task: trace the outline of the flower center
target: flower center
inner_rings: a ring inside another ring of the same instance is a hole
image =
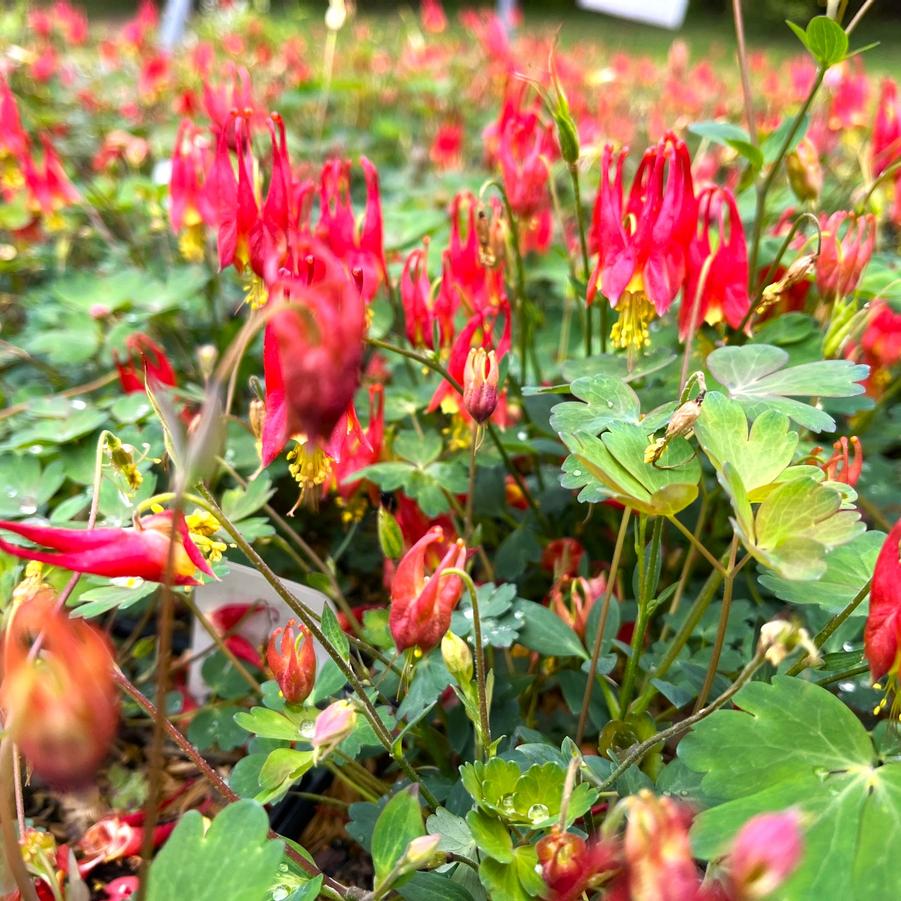
[[[614,346],[633,351],[642,349],[650,343],[648,325],[654,317],[656,312],[654,306],[643,292],[633,292],[627,290],[622,296],[617,308],[619,316],[611,331],[611,339]]]

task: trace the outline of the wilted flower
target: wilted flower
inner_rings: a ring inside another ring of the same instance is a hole
[[[757,815],[743,826],[732,843],[728,858],[729,881],[732,897],[737,901],[751,901],[755,899],[768,898],[791,874],[797,866],[803,852],[803,842],[800,829],[801,817],[795,809],[782,812]]]
[[[470,348],[465,365],[463,383],[463,400],[465,408],[475,421],[480,424],[490,418],[496,407],[498,398],[498,368],[494,350],[487,351],[482,347]]]
[[[451,614],[460,598],[463,588],[461,579],[454,575],[442,578],[443,571],[452,568],[460,568],[465,564],[467,553],[461,540],[451,545],[440,562],[428,576],[425,571],[427,555],[432,544],[443,541],[444,533],[440,525],[431,528],[405,555],[399,563],[391,585],[391,604],[389,624],[398,652],[414,646],[426,651],[437,645],[450,626]]]
[[[598,249],[598,261],[588,286],[588,301],[592,302],[599,289],[620,314],[611,334],[614,345],[637,350],[648,343],[648,324],[655,314],[662,315],[668,310],[684,281],[688,248],[697,220],[697,203],[694,196],[690,158],[685,143],[669,133],[655,146],[646,151],[633,181],[629,196],[624,206],[622,178],[626,152],[620,152],[615,159],[615,174],[611,182],[610,168],[614,161],[613,147],[605,146],[601,162],[602,178],[594,210],[592,237]]]
[[[869,609],[864,635],[864,654],[870,665],[872,678],[876,680],[888,674],[896,678],[899,667],[899,648],[901,644],[901,518],[888,534],[877,558],[871,584]]]
[[[353,703],[347,700],[340,700],[331,704],[317,716],[311,741],[316,764],[325,757],[346,738],[352,733],[356,725],[357,717],[356,709]]]
[[[285,627],[274,630],[268,642],[266,657],[268,665],[276,679],[282,694],[287,702],[293,704],[300,704],[309,696],[314,684],[316,673],[316,656],[312,637],[307,627],[291,619]]]
[[[116,730],[118,707],[112,676],[114,661],[104,636],[83,619],[72,620],[56,607],[55,593],[42,588],[13,612],[3,652],[3,680],[0,686],[0,704],[4,712],[4,725],[36,773],[50,782],[62,785],[76,785],[90,778],[105,755]],[[43,635],[41,650],[35,657],[30,654],[32,643],[39,635]]]
[[[89,530],[44,526],[12,521],[0,521],[0,529],[12,532],[51,550],[23,547],[0,538],[0,550],[18,557],[61,567],[77,572],[115,578],[141,578],[147,581],[164,582],[170,555],[170,540],[175,542],[172,558],[172,582],[177,585],[197,585],[196,571],[213,576],[209,564],[193,541],[183,517],[173,526],[173,512],[164,512],[140,518],[131,528],[98,528]]]
[[[786,657],[799,647],[807,652],[806,659],[811,666],[819,663],[820,659],[818,650],[811,640],[807,630],[793,622],[783,619],[776,619],[766,623],[761,626],[758,644],[758,649],[764,653],[764,658],[774,666],[779,666]]]

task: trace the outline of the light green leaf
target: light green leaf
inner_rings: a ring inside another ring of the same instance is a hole
[[[518,641],[526,647],[546,655],[563,656],[575,656],[587,659],[588,655],[581,640],[572,628],[551,610],[538,603],[518,598],[514,605],[514,616],[517,612],[523,616],[516,617],[520,624]]]
[[[235,715],[235,722],[244,729],[261,737],[280,740],[297,741],[301,736],[298,725],[280,713],[265,707],[253,707],[250,712],[242,711]],[[310,712],[315,716],[315,711],[312,707]]]
[[[780,901],[805,901],[814,897],[824,901],[876,901],[901,895],[901,871],[896,865],[901,849],[901,763],[879,764],[869,736],[855,715],[833,694],[811,683],[779,675],[771,683],[751,682],[735,697],[736,710],[719,710],[700,723],[679,745],[678,756],[692,770],[702,775],[699,801],[710,807],[697,817],[691,833],[696,853],[704,859],[714,859],[725,853],[735,833],[751,816],[797,806],[805,816],[805,853],[797,870],[779,890]]]
[[[513,843],[509,832],[502,822],[497,818],[478,809],[474,809],[469,811],[466,817],[466,822],[470,829],[478,849],[487,856],[502,863],[510,863],[513,859]]]
[[[707,455],[718,470],[722,470],[727,462],[736,470],[751,501],[758,500],[754,491],[771,485],[791,462],[798,443],[798,433],[789,430],[789,418],[774,410],[766,411],[756,419],[749,430],[746,415],[740,404],[727,398],[719,392],[711,391],[705,397],[695,429],[698,440]]]
[[[375,873],[375,882],[377,886],[383,882],[403,855],[411,840],[425,834],[420,804],[413,790],[401,790],[391,798],[380,813],[373,830],[371,851]]]
[[[823,411],[793,397],[851,397],[865,392],[861,381],[868,376],[869,367],[844,360],[824,360],[788,367],[789,354],[775,345],[747,344],[742,346],[729,346],[718,348],[707,357],[707,366],[713,377],[728,389],[729,396],[738,401],[752,419],[769,409],[780,411],[802,426],[815,432],[836,430],[835,420]]]
[[[846,544],[833,550],[827,555],[825,571],[815,584],[795,582],[784,578],[773,572],[764,572],[758,577],[758,581],[782,600],[798,604],[816,604],[833,613],[840,611],[856,596],[872,576],[877,558],[886,534],[878,531],[866,531]],[[868,608],[866,598],[856,609],[852,615],[865,615]]]
[[[334,648],[337,649],[343,659],[349,660],[350,648],[349,639],[342,629],[333,611],[330,606],[326,604],[323,608],[321,616],[320,627],[325,637]]]
[[[283,852],[284,842],[268,839],[269,819],[260,805],[249,800],[242,800],[230,805],[215,817],[208,831],[204,834],[203,819],[198,811],[190,811],[184,815],[150,867],[147,897],[149,901],[171,901],[176,898],[194,901],[261,901],[275,875]]]
[[[259,778],[261,790],[254,798],[261,803],[268,803],[283,796],[313,765],[313,756],[311,751],[300,751],[290,748],[278,748],[270,752],[260,771]]]
[[[640,401],[634,390],[619,378],[603,375],[576,378],[569,389],[579,402],[566,401],[553,407],[550,419],[551,427],[558,432],[586,432],[599,435],[611,422],[622,421],[638,423],[640,419]]]
[[[849,44],[848,35],[836,21],[828,16],[820,15],[811,19],[807,26],[805,45],[813,56],[821,66],[828,67],[842,61],[846,56]]]

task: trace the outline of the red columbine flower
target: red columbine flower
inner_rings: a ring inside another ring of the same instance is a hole
[[[816,264],[816,284],[821,295],[826,301],[844,298],[853,293],[864,270],[874,251],[876,239],[876,219],[871,213],[860,216],[848,211],[840,211],[821,219],[822,245]]]
[[[263,661],[258,650],[259,642],[255,642],[246,634],[241,633],[241,626],[250,625],[251,621],[261,616],[269,620],[266,626],[271,624],[273,612],[271,608],[261,601],[251,603],[244,602],[220,605],[210,614],[210,623],[223,638],[225,646],[239,659],[259,668],[263,667]],[[252,627],[248,632],[253,633]]]
[[[36,525],[18,522],[0,521],[0,528],[40,545],[46,549],[25,547],[0,539],[0,550],[18,557],[65,568],[77,572],[113,578],[141,578],[147,581],[160,582],[165,581],[170,539],[175,541],[172,576],[175,585],[197,585],[196,570],[213,576],[211,568],[191,538],[183,517],[173,531],[173,513],[168,511],[140,518],[131,528],[100,528],[85,530]]]
[[[146,334],[139,332],[135,332],[126,338],[125,345],[129,356],[123,362],[114,350],[113,357],[119,376],[121,386],[124,393],[144,392],[145,388],[144,384],[146,376],[150,376],[154,383],[174,387],[177,383],[176,375],[163,349]]]
[[[461,169],[463,164],[463,141],[464,137],[463,126],[457,122],[445,122],[439,126],[434,136],[429,153],[430,162],[438,169],[444,171]]]
[[[0,686],[0,705],[3,709],[4,726],[36,772],[50,782],[62,785],[78,785],[91,777],[102,760],[115,734],[118,711],[116,692],[112,679],[113,659],[108,645],[102,634],[84,620],[70,618],[57,609],[54,591],[44,587],[22,604],[12,615],[3,649],[3,680]],[[35,657],[29,656],[32,643],[39,635],[43,635],[41,652]]]
[[[360,157],[360,164],[363,169],[367,192],[366,207],[361,226],[357,228],[350,192],[351,161],[331,160],[323,166],[320,183],[320,216],[316,232],[336,257],[344,263],[350,271],[359,271],[362,276],[362,293],[367,303],[372,299],[383,281],[387,282],[387,270],[384,254],[381,203],[378,176],[375,166],[365,157]]]
[[[870,665],[872,679],[877,680],[888,674],[896,679],[901,661],[899,657],[899,645],[901,641],[901,519],[899,519],[887,537],[877,558],[871,585],[869,610],[864,635],[864,654]]]
[[[289,279],[281,285],[287,298],[281,310],[273,315],[266,327],[264,338],[264,367],[266,387],[265,418],[262,433],[262,463],[266,467],[276,458],[290,438],[300,436],[321,447],[329,440],[338,421],[348,408],[359,384],[366,324],[364,303],[359,290],[340,265],[324,247],[316,252],[316,277],[310,284],[300,279]]]
[[[879,102],[876,107],[876,114],[872,134],[872,164],[874,176],[879,176],[895,162],[901,158],[901,103],[898,96],[897,85],[893,79],[885,78],[881,83]]]
[[[890,370],[901,361],[901,312],[895,313],[885,300],[872,303],[867,325],[858,346],[849,349],[848,356],[858,357],[871,368],[867,383],[868,393],[878,398],[892,379]]]
[[[552,587],[550,594],[550,608],[578,634],[581,638],[585,638],[588,620],[597,600],[603,595],[606,589],[606,578],[602,573],[591,579],[582,577],[576,578],[564,577]]]
[[[268,665],[276,679],[282,694],[288,703],[300,704],[309,696],[314,684],[316,673],[316,656],[312,637],[307,627],[291,619],[285,627],[274,630],[269,640],[266,655]]]
[[[730,897],[736,901],[749,901],[771,897],[797,867],[803,852],[803,841],[800,829],[800,816],[797,811],[789,810],[784,812],[756,815],[743,826],[732,843],[728,859]]]
[[[435,349],[434,339],[437,326],[439,348],[445,346],[452,336],[454,329],[453,316],[454,308],[449,302],[448,292],[439,291],[433,296],[432,287],[428,274],[428,239],[424,239],[424,246],[411,252],[405,262],[400,281],[400,294],[404,312],[406,335],[411,344]]]
[[[618,847],[611,841],[595,841],[588,843],[581,837],[571,833],[554,832],[538,840],[536,850],[541,869],[541,874],[549,890],[548,901],[576,901],[598,881],[615,872],[621,865]]]
[[[424,30],[431,33],[436,34],[443,32],[447,25],[447,21],[445,12],[441,0],[421,0],[420,13],[420,19]]]
[[[169,216],[173,231],[179,233],[179,248],[186,259],[196,262],[203,261],[205,235],[204,225],[213,226],[217,225],[217,207],[203,187],[205,175],[212,163],[212,149],[191,122],[185,120],[181,123],[175,142],[171,164]]]
[[[17,102],[4,77],[0,73],[0,188],[18,188],[22,182],[22,162],[29,152],[29,139],[21,124]]]
[[[733,194],[726,188],[708,187],[698,197],[698,231],[689,247],[687,276],[679,313],[679,334],[681,341],[686,338],[693,324],[696,329],[704,321],[713,324],[723,319],[734,329],[740,326],[749,308],[748,282],[749,274],[747,250],[743,226]],[[711,225],[716,221],[716,250],[711,249]]]
[[[331,439],[329,451],[334,460],[334,484],[341,498],[348,500],[360,486],[360,480],[352,478],[355,473],[381,459],[384,443],[384,388],[380,385],[372,385],[369,390],[369,420],[365,430],[361,425],[353,407],[349,408],[344,420],[340,420]]]
[[[689,156],[686,144],[671,133],[646,151],[633,181],[627,203],[624,208],[622,174],[626,151],[620,152],[615,161],[615,175],[611,183],[610,168],[615,156],[612,147],[606,146],[601,161],[602,179],[594,210],[593,237],[600,253],[588,287],[588,302],[592,302],[599,289],[620,313],[611,333],[614,344],[619,347],[637,349],[648,344],[648,324],[655,314],[662,315],[669,309],[684,280],[688,247],[696,225],[697,204],[694,195]]]
[[[478,347],[470,349],[465,364],[463,382],[463,403],[466,410],[479,425],[489,419],[497,406],[498,398],[497,384],[499,374],[495,351]]]
[[[427,553],[432,545],[444,539],[443,529],[437,526],[430,529],[401,559],[392,582],[389,624],[398,652],[414,646],[426,652],[437,645],[450,626],[451,614],[461,596],[463,585],[459,577],[453,575],[442,578],[442,573],[449,568],[460,568],[466,563],[467,551],[461,540],[450,546],[437,567],[428,576],[425,571]]]

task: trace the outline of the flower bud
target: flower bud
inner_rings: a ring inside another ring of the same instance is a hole
[[[347,700],[340,700],[333,703],[317,716],[311,741],[313,749],[313,759],[315,764],[324,758],[346,738],[352,733],[356,725],[357,713],[353,703]]]
[[[404,872],[420,869],[429,865],[437,858],[437,847],[443,837],[439,834],[434,833],[420,836],[410,841],[400,863],[400,869]]]
[[[314,684],[316,672],[316,658],[312,637],[306,626],[297,624],[292,618],[284,628],[279,628],[273,631],[267,647],[267,662],[277,681],[282,694],[288,703],[297,704],[301,703],[309,696]]]
[[[758,313],[778,302],[795,286],[806,279],[816,262],[816,256],[812,254],[807,254],[796,259],[787,269],[779,280],[768,285],[763,289],[761,302],[758,308]]]
[[[618,868],[620,864],[618,849],[612,842],[598,841],[588,843],[581,837],[571,833],[555,831],[541,838],[535,846],[541,870],[541,875],[550,891],[550,899],[567,899],[581,897],[583,892],[590,889],[594,882]]]
[[[404,542],[402,533],[396,518],[384,507],[380,507],[378,512],[377,523],[378,538],[383,555],[387,558],[393,560],[402,556],[404,549]]]
[[[467,642],[451,631],[447,631],[442,639],[441,644],[441,654],[446,667],[461,687],[465,687],[470,684],[473,676],[474,669],[472,652]]]
[[[781,885],[797,866],[803,851],[803,842],[800,831],[801,815],[793,809],[782,812],[755,816],[744,825],[733,842],[729,857],[730,880],[734,898],[744,901],[769,897]]]
[[[470,349],[465,366],[463,384],[463,397],[465,409],[479,425],[490,418],[496,407],[498,395],[497,391],[498,373],[495,351],[486,352],[483,347]]]
[[[204,344],[197,349],[197,359],[199,368],[204,380],[209,380],[213,373],[218,357],[218,352],[216,347],[211,344]]]
[[[790,187],[797,198],[801,201],[816,201],[820,194],[823,184],[823,174],[818,151],[812,141],[807,137],[800,141],[795,149],[786,156],[786,165]]]
[[[790,654],[798,647],[802,647],[807,653],[807,659],[811,665],[819,663],[820,659],[818,650],[811,640],[807,630],[788,620],[778,619],[766,623],[761,627],[758,645],[758,649],[764,652],[765,659],[774,666],[778,666]]]

